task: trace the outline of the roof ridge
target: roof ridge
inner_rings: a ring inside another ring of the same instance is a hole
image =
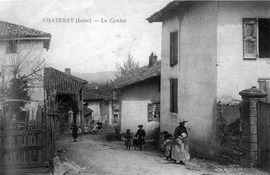
[[[122,76],[118,78],[114,81],[115,87],[117,89],[121,88],[121,87],[136,83],[137,82],[143,81],[150,78],[158,76],[161,74],[161,60],[159,60],[155,62],[154,61],[153,65],[149,66],[150,65],[146,65],[138,69],[138,71],[134,72],[133,73],[133,74],[130,73],[126,75]]]
[[[44,68],[49,68],[59,72],[68,77],[72,78],[78,82],[81,83],[86,84],[89,82],[85,80],[70,74],[66,74],[65,72],[59,70],[52,67],[46,67]]]

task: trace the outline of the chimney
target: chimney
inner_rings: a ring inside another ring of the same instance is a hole
[[[153,51],[149,57],[149,67],[151,67],[156,61],[157,63],[157,57],[155,53]]]
[[[69,75],[71,75],[71,68],[65,68],[65,73]]]

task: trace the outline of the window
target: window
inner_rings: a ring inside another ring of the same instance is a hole
[[[148,122],[153,121],[159,120],[160,116],[160,103],[150,103],[152,104],[148,104]]]
[[[177,113],[178,111],[178,79],[170,79],[170,112],[172,112]]]
[[[114,118],[113,121],[114,123],[118,123],[119,117],[119,102],[118,101],[114,101],[112,105],[113,109],[113,114]]]
[[[7,48],[6,53],[9,54],[13,53],[17,53],[17,43],[14,41],[9,41],[7,45]]]
[[[114,123],[118,123],[118,119],[119,115],[118,113],[114,113]]]
[[[171,32],[170,35],[170,66],[173,66],[177,64],[178,62],[178,31],[174,31],[176,32]]]
[[[243,25],[244,53],[244,59],[251,59],[253,60],[258,58],[256,57],[263,58],[270,58],[270,19],[264,19],[262,18],[258,19],[246,18],[244,19],[243,20]]]

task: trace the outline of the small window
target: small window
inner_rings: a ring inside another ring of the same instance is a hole
[[[170,79],[170,112],[177,113],[178,111],[178,79]]]
[[[170,66],[173,66],[177,64],[178,62],[178,31],[174,31],[176,32],[171,32],[170,35]]]
[[[152,121],[156,121],[160,119],[160,103],[150,103],[152,104],[148,104],[148,122]]]
[[[261,19],[250,18],[246,18],[244,19],[243,20],[243,36],[244,42],[243,40],[244,48],[244,59],[249,59],[254,60],[258,58],[256,57],[263,58],[270,58],[270,19],[264,18],[266,19],[261,18]]]
[[[7,48],[6,53],[9,54],[13,53],[17,53],[17,43],[14,41],[9,41],[7,45]]]
[[[114,114],[114,123],[118,123],[118,114]]]

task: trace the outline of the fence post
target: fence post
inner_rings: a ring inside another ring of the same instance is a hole
[[[240,160],[240,163],[245,166],[254,166],[257,164],[258,160],[258,134],[257,129],[258,125],[257,123],[258,115],[256,105],[258,101],[262,101],[265,102],[267,94],[254,86],[249,89],[244,90],[239,93],[242,97],[241,117],[240,120],[240,130],[242,134],[241,140],[240,143],[240,147],[242,150],[242,156]]]

